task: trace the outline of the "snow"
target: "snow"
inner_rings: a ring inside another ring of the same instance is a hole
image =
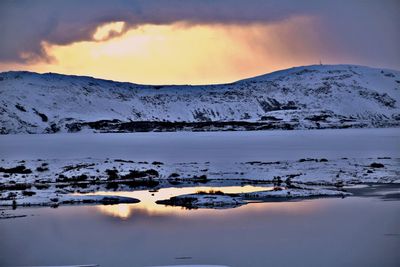
[[[315,197],[342,196],[342,197],[351,195],[351,193],[336,190],[328,189],[330,190],[324,189],[319,188],[317,189],[288,189],[274,190],[260,191],[241,194],[241,196],[247,199],[251,199],[256,200],[256,199],[275,198],[300,198]]]
[[[28,171],[24,173],[11,173],[3,172],[0,195],[0,205],[13,205],[12,199],[16,200],[18,205],[43,205],[98,202],[104,202],[104,197],[116,197],[115,201],[125,203],[135,202],[135,199],[118,197],[117,194],[80,197],[73,193],[90,193],[109,190],[124,191],[143,189],[155,189],[177,186],[181,187],[194,186],[209,186],[216,185],[220,186],[252,184],[260,182],[281,185],[295,185],[295,187],[274,192],[265,192],[266,196],[288,196],[289,191],[291,197],[320,196],[330,195],[339,196],[346,195],[341,192],[332,191],[332,188],[326,190],[325,186],[338,187],[345,185],[375,183],[400,183],[400,158],[385,158],[349,158],[327,159],[323,158],[315,159],[307,158],[294,161],[280,161],[266,162],[260,161],[224,163],[216,162],[191,162],[167,163],[136,161],[117,159],[76,159],[72,160],[58,159],[24,160],[6,160],[0,161],[0,167],[6,170],[18,166],[24,166]],[[212,205],[209,203],[220,203],[240,204],[237,200],[231,203],[229,198],[222,199],[214,198],[198,198],[199,206]],[[153,170],[154,175],[141,178],[123,178],[133,170],[141,172]],[[111,180],[107,170],[115,170],[118,177]],[[374,163],[380,163],[379,167],[374,167]],[[80,181],[75,178],[85,176]],[[218,207],[223,204],[213,204]],[[33,196],[28,195],[33,192]]]
[[[247,203],[241,199],[243,198],[238,197],[234,197],[227,195],[202,194],[201,194],[188,194],[176,196],[168,200],[163,200],[158,203],[160,204],[164,204],[176,206],[181,206],[191,208],[211,208],[216,209],[238,207]],[[164,201],[172,201],[169,203]]]
[[[103,195],[85,195],[65,194],[64,192],[55,190],[40,190],[36,195],[23,197],[24,198],[17,197],[14,205],[13,201],[13,200],[0,200],[0,206],[10,206],[15,205],[20,206],[58,206],[58,205],[90,203],[107,204],[132,203],[136,203],[140,201],[133,198],[127,197]]]
[[[0,73],[0,121],[1,125],[0,133],[27,133],[66,132],[71,130],[70,126],[75,123],[92,122],[102,120],[118,120],[122,122],[141,121],[193,122],[206,121],[234,121],[257,122],[264,120],[263,117],[272,116],[279,120],[270,124],[285,129],[290,126],[297,129],[354,127],[378,127],[399,126],[400,80],[400,71],[345,65],[318,65],[294,68],[230,84],[197,86],[153,86],[107,81],[88,77],[70,76],[55,74],[40,74],[25,72],[12,72]],[[309,118],[322,115],[328,117],[320,121],[313,121]],[[48,119],[43,120],[41,113]],[[96,130],[86,129],[91,132]]]
[[[205,208],[220,209],[238,207],[246,204],[250,201],[259,201],[282,200],[317,197],[343,197],[350,196],[353,194],[340,190],[319,188],[315,188],[306,186],[292,185],[291,188],[274,187],[273,189],[255,191],[243,193],[235,192],[237,193],[226,194],[223,189],[216,191],[198,191],[197,193],[174,196],[168,199],[159,200],[155,203],[173,206],[181,206],[187,208]]]
[[[400,180],[400,158],[380,158],[305,158],[297,160],[275,161],[217,162],[190,162],[166,163],[159,164],[151,162],[114,159],[79,159],[67,160],[63,159],[33,160],[0,160],[0,167],[10,168],[22,165],[33,172],[22,174],[13,174],[3,175],[2,182],[5,183],[9,182],[24,183],[56,182],[60,174],[69,177],[77,177],[83,175],[87,175],[87,181],[98,178],[102,181],[107,181],[108,177],[106,170],[116,169],[119,175],[128,174],[130,170],[143,171],[153,169],[157,171],[159,179],[166,180],[175,178],[172,174],[176,173],[180,179],[190,179],[196,176],[206,175],[207,179],[237,179],[271,181],[276,177],[283,179],[290,177],[293,182],[320,184],[334,184],[339,181],[347,183],[392,183]],[[383,164],[383,168],[374,168],[370,165],[375,162]],[[46,163],[48,170],[42,171],[37,169]]]
[[[57,203],[73,200],[75,202],[101,202],[101,199],[81,199],[72,193],[90,193],[110,190],[125,191],[132,190],[132,186],[149,186],[154,189],[169,187],[177,184],[182,187],[188,186],[217,184],[221,186],[247,184],[258,182],[279,184],[288,182],[297,184],[307,191],[291,191],[292,196],[325,194],[328,192],[311,191],[304,185],[310,185],[322,190],[324,186],[334,187],[343,185],[373,183],[400,183],[400,133],[398,129],[380,129],[314,130],[300,131],[216,132],[202,133],[152,133],[118,134],[6,135],[0,136],[0,165],[1,185],[6,190],[0,191],[0,205],[9,205],[13,203],[9,193],[16,193],[15,199],[18,205],[52,205],[51,199],[58,198]],[[153,178],[145,177],[139,179],[127,180],[123,177],[133,170],[140,171],[154,170]],[[25,173],[7,173],[8,169],[20,166],[30,170]],[[107,188],[110,180],[107,171],[115,169],[118,177],[112,180],[114,184]],[[285,195],[286,191],[277,191],[275,194]],[[121,202],[126,202],[130,199],[117,199]],[[16,187],[27,189],[12,190]],[[81,180],[73,180],[82,176]],[[28,196],[31,191],[34,195]]]

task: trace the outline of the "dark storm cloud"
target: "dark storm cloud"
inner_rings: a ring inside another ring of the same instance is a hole
[[[224,24],[273,23],[297,16],[309,16],[316,17],[321,25],[321,38],[331,42],[345,54],[352,53],[361,58],[368,56],[381,60],[383,59],[394,62],[394,58],[400,55],[397,48],[400,40],[398,15],[400,10],[400,1],[394,0],[340,0],[334,1],[312,0],[199,0],[139,0],[135,1],[121,0],[106,1],[102,0],[93,1],[71,0],[1,0],[0,5],[0,61],[7,62],[41,59],[48,58],[40,44],[44,41],[55,44],[66,44],[86,40],[91,40],[97,26],[108,22],[125,21],[128,29],[144,23],[159,24],[168,24],[176,22],[185,22],[191,24],[201,24],[220,23]]]

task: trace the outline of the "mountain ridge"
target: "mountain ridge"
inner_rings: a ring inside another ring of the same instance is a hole
[[[85,76],[68,75],[49,73],[41,74],[23,71],[13,71],[0,73],[0,125],[0,134],[74,132],[82,131],[99,132],[171,131],[182,130],[200,131],[223,130],[301,129],[369,127],[400,127],[400,71],[353,65],[313,65],[292,68],[237,81],[232,83],[207,85],[146,85],[124,82],[118,82]]]
[[[370,69],[378,69],[382,71],[395,72],[400,72],[399,70],[388,68],[371,67],[371,66],[351,64],[314,64],[312,65],[297,66],[285,69],[278,70],[241,79],[230,82],[223,83],[201,84],[144,84],[133,82],[121,81],[91,76],[86,75],[70,74],[66,74],[54,72],[37,72],[25,70],[12,70],[0,72],[0,76],[10,74],[18,74],[41,75],[51,75],[63,77],[70,77],[91,79],[100,81],[117,83],[138,85],[147,86],[161,86],[165,87],[172,86],[183,86],[200,87],[216,85],[227,85],[251,80],[260,78],[266,76],[271,76],[281,74],[286,74],[306,68],[319,68],[330,67],[328,68],[337,67],[352,67]]]

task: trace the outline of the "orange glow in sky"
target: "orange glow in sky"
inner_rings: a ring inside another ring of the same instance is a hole
[[[299,17],[270,25],[261,24],[235,25],[191,25],[183,24],[161,25],[143,25],[127,30],[124,22],[116,22],[99,26],[91,41],[76,42],[68,45],[54,45],[50,43],[43,43],[44,49],[52,59],[48,62],[34,62],[22,65],[14,64],[0,65],[0,70],[27,70],[39,72],[54,72],[68,74],[85,75],[114,80],[146,84],[202,84],[230,82],[302,64],[315,64],[319,62],[320,56],[318,50],[319,42],[317,37],[314,19],[307,17]]]

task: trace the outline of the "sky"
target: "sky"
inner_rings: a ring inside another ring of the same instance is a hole
[[[92,76],[107,79],[147,84],[205,84],[230,82],[290,67],[317,64],[354,64],[396,69],[400,69],[400,1],[396,0],[216,0],[96,0],[0,0],[0,71],[23,70]]]

